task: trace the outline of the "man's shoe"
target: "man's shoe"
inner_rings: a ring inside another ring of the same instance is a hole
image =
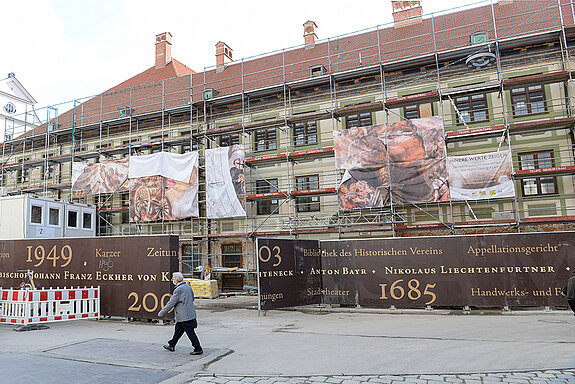
[[[190,352],[190,355],[201,355],[203,354],[203,350],[198,350],[200,351],[194,351]]]
[[[168,344],[164,345],[163,344],[163,348],[169,351],[173,352],[175,351],[175,347],[171,346]]]

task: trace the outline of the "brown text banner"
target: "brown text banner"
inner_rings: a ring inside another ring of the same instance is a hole
[[[321,273],[324,290],[346,293],[342,295],[324,297],[326,303],[355,304],[370,306],[400,306],[405,307],[440,306],[542,306],[565,305],[565,299],[561,294],[561,289],[574,265],[575,235],[571,232],[488,235],[337,241],[326,241],[321,243],[322,255],[322,270],[307,273]]]
[[[260,289],[264,309],[315,303],[322,299],[324,303],[333,304],[389,307],[462,306],[563,306],[566,302],[560,291],[575,266],[575,233],[571,232],[512,234],[378,239],[321,241],[319,247],[321,257],[315,250],[313,242],[296,240],[259,239]]]
[[[320,257],[319,242],[314,240],[261,239],[257,239],[259,271],[259,280],[260,302],[261,308],[265,310],[269,309],[321,303],[321,276],[311,275],[304,272],[320,268]]]
[[[172,290],[171,273],[178,270],[178,237],[169,235],[157,236],[101,237],[93,238],[40,239],[8,240],[0,241],[0,288],[16,287],[23,281],[27,281],[27,271],[31,270],[36,286],[47,288],[86,286],[101,286],[101,315],[157,319],[157,312],[169,299]]]

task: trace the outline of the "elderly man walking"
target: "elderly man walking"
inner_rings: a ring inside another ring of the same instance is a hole
[[[193,303],[194,299],[193,289],[183,281],[183,275],[179,272],[174,272],[172,276],[172,283],[176,286],[172,296],[166,305],[162,308],[158,314],[161,317],[165,316],[173,307],[175,314],[175,328],[173,337],[167,344],[163,346],[166,350],[173,352],[177,343],[185,331],[195,350],[189,353],[192,355],[201,355],[203,351],[198,338],[194,330],[197,326],[196,311]]]

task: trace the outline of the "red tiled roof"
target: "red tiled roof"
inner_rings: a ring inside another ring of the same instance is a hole
[[[104,92],[109,92],[154,82],[172,78],[179,77],[197,73],[182,63],[174,59],[172,59],[165,67],[157,69],[152,67]]]

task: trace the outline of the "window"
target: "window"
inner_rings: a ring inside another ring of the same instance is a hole
[[[309,72],[310,70],[310,77],[314,77],[323,75],[326,71],[325,72],[325,67],[321,65],[316,66],[310,67]]]
[[[192,138],[191,141],[186,144],[181,146],[180,148],[182,154],[185,153],[198,150],[199,148],[198,140],[196,138]]]
[[[267,129],[262,129],[255,131],[255,150],[258,151],[268,150],[272,150],[277,148],[277,134],[275,128],[265,128]]]
[[[296,202],[296,208],[297,212],[309,212],[320,211],[320,196],[307,196],[305,197],[297,197]],[[308,176],[304,176],[296,177],[296,190],[306,190],[315,189],[319,188],[319,175],[310,175]]]
[[[60,209],[51,207],[50,209],[49,207],[49,225],[59,226],[60,225],[59,220],[60,222]]]
[[[480,32],[473,33],[470,37],[471,43],[471,45],[476,45],[483,44],[487,43],[488,39],[488,32],[484,31]]]
[[[557,193],[557,187],[556,178],[553,176],[540,176],[542,177],[526,178],[521,180],[523,196],[531,196],[555,194]],[[518,155],[519,159],[519,166],[521,170],[537,169],[550,168],[554,166],[554,158],[553,151],[538,151],[540,152],[521,153]]]
[[[311,122],[303,122],[295,123],[293,127],[293,132],[294,146],[299,146],[317,144],[318,140],[317,133],[317,126],[315,121]]]
[[[188,244],[182,245],[182,264],[184,273],[191,273],[195,272],[197,268],[201,266],[201,248],[199,244],[193,244],[195,245]]]
[[[487,99],[485,94],[476,95],[460,96],[455,99],[455,105],[459,112],[457,115],[457,124],[469,123],[485,121],[489,121]]]
[[[78,213],[77,211],[69,210],[68,213],[68,221],[67,226],[73,228],[77,228],[78,226]]]
[[[111,194],[100,194],[96,196],[95,197],[95,203],[98,207],[99,208],[111,208],[112,203],[112,199]]]
[[[372,116],[370,112],[365,112],[367,113],[363,113],[352,115],[348,115],[346,118],[346,129],[356,127],[371,126],[372,124]]]
[[[19,178],[19,182],[21,183],[25,183],[29,182],[30,178],[30,169],[24,169],[18,171]]]
[[[122,207],[126,208],[129,207],[129,192],[126,192],[121,194],[121,201]]]
[[[404,107],[404,118],[409,120],[412,119],[416,119],[433,116],[433,108],[432,103],[426,103],[422,104],[414,105]]]
[[[14,132],[15,124],[14,120],[6,118],[5,121],[5,141],[8,141],[13,139],[14,137]]]
[[[44,167],[44,171],[43,174],[47,181],[56,183],[59,182],[59,177],[56,177],[56,165],[54,164],[50,164],[46,167]]]
[[[511,99],[514,116],[520,116],[532,114],[544,113],[547,109],[545,101],[545,93],[542,85],[535,85],[526,87],[516,88],[511,90]]]
[[[83,213],[83,224],[82,228],[85,229],[91,229],[92,227],[92,213]]]
[[[123,117],[127,117],[131,115],[133,111],[133,110],[128,107],[121,107],[123,108],[118,108],[118,117],[122,118]]]
[[[236,243],[232,244],[222,244],[222,267],[232,268],[236,267],[241,268],[242,266],[242,243]]]
[[[203,91],[203,96],[204,100],[209,100],[214,98],[219,92],[214,89],[210,88],[207,89]]]
[[[239,133],[231,133],[233,134],[228,134],[220,136],[219,141],[220,148],[221,147],[227,147],[240,144],[240,142]]]
[[[31,205],[31,223],[38,224],[42,224],[42,210],[43,212],[42,206]]]
[[[267,214],[278,213],[278,199],[263,199],[257,201],[257,215]],[[256,180],[256,193],[269,193],[278,191],[278,179],[269,179],[265,180]]]

